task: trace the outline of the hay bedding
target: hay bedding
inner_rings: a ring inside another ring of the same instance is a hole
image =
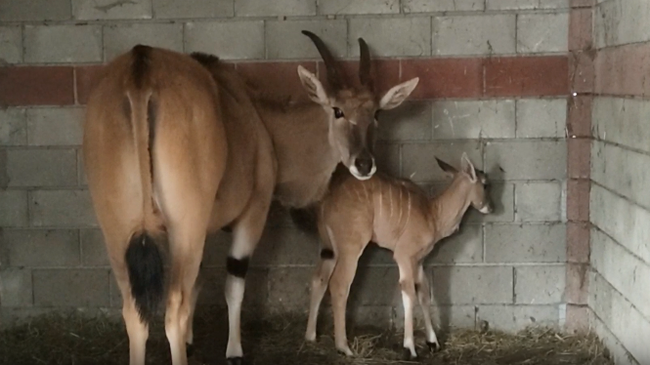
[[[493,331],[455,331],[441,338],[443,350],[431,355],[420,342],[418,347],[419,361],[404,361],[400,350],[401,334],[374,328],[354,328],[349,336],[351,348],[359,355],[354,358],[347,358],[335,352],[331,328],[324,328],[316,344],[303,343],[303,337],[306,321],[304,317],[285,315],[264,315],[269,319],[245,323],[243,330],[244,346],[250,365],[347,364],[351,365],[374,364],[413,364],[494,365],[514,364],[529,365],[553,364],[564,365],[611,365],[605,350],[594,336],[571,336],[541,329],[530,329],[513,336]],[[21,325],[0,332],[0,364],[14,365],[31,364],[97,365],[128,364],[128,341],[122,323],[113,317],[102,316],[91,318],[75,314],[51,314],[33,318]],[[222,310],[216,317],[196,313],[194,351],[189,365],[222,364],[227,334],[227,320]],[[167,344],[162,325],[160,320],[152,326],[148,346],[147,364],[170,364]],[[423,333],[417,332],[416,339],[423,342]]]

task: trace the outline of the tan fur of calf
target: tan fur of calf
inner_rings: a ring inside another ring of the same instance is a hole
[[[372,241],[393,252],[393,257],[398,266],[405,318],[403,346],[413,358],[417,357],[413,337],[413,308],[417,300],[423,309],[428,345],[433,348],[440,348],[429,313],[430,297],[430,287],[422,266],[423,259],[433,250],[435,243],[457,231],[462,218],[470,205],[485,215],[492,211],[492,205],[485,190],[486,177],[483,172],[476,170],[465,154],[462,155],[460,171],[440,160],[436,159],[440,167],[454,178],[451,184],[437,197],[431,198],[419,187],[410,181],[392,178],[378,172],[369,180],[361,181],[343,172],[338,172],[332,182],[330,191],[322,203],[318,212],[318,228],[323,248],[312,282],[309,318],[306,333],[306,340],[314,341],[316,337],[316,323],[320,304],[328,286],[330,291],[334,318],[336,348],[347,355],[353,354],[348,345],[345,326],[345,310],[350,287],[355,275],[358,261],[366,246]]]

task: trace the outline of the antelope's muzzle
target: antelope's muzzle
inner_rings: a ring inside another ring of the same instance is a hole
[[[360,180],[365,180],[370,178],[376,171],[376,167],[374,159],[368,152],[364,151],[355,158],[350,170],[354,177]]]

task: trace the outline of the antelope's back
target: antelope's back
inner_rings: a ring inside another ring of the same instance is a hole
[[[174,156],[171,163],[189,166],[188,172],[196,175],[202,186],[212,183],[203,177],[211,174],[217,176],[225,167],[227,144],[221,115],[217,88],[209,73],[197,62],[187,55],[164,49],[142,46],[136,46],[131,50],[117,57],[102,70],[89,96],[83,128],[83,147],[84,163],[90,189],[103,193],[123,194],[126,189],[135,189],[139,183],[138,174],[133,172],[137,169],[137,152],[134,131],[135,123],[148,123],[149,136],[152,140],[153,154],[164,161],[170,161],[166,156]],[[145,120],[131,120],[132,108],[143,106],[131,104],[136,100],[146,104],[147,111]]]

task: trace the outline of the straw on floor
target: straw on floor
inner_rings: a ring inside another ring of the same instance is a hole
[[[401,348],[401,334],[395,331],[364,327],[353,329],[349,336],[351,349],[358,355],[351,358],[338,354],[334,348],[331,327],[325,325],[316,343],[305,343],[303,339],[306,318],[296,315],[264,315],[264,319],[250,320],[251,314],[244,316],[243,336],[248,363],[261,365],[336,364],[358,365],[367,364],[410,364],[489,365],[518,364],[534,365],[549,364],[572,365],[612,365],[605,350],[594,335],[568,335],[541,328],[525,330],[515,335],[488,330],[456,330],[442,337],[442,350],[431,355],[424,345],[422,332],[417,333],[419,360],[405,362]],[[60,313],[34,317],[19,325],[0,332],[0,364],[15,365],[27,364],[106,365],[128,363],[128,342],[123,325],[118,318],[107,316],[88,317],[79,313]],[[192,365],[224,363],[223,355],[227,338],[227,322],[223,311],[207,310],[197,316],[195,324],[195,345],[190,361]],[[161,320],[152,325],[147,350],[147,364],[170,364],[168,347]]]

